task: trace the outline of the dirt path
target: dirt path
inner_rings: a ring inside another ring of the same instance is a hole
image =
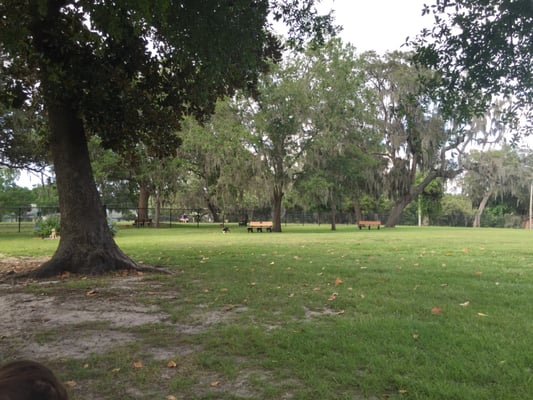
[[[135,287],[142,284],[142,277],[130,276],[118,278],[111,283],[112,287],[106,289],[112,296],[100,295],[97,288],[90,291],[80,290],[62,290],[60,294],[50,295],[50,289],[62,282],[55,280],[36,282],[26,281],[9,282],[9,278],[14,272],[21,273],[35,268],[47,259],[23,258],[3,258],[0,262],[0,276],[4,276],[4,283],[0,283],[0,348],[5,356],[37,359],[60,358],[82,358],[89,351],[93,353],[105,352],[116,344],[135,340],[134,336],[116,328],[129,328],[149,323],[156,323],[164,320],[168,317],[153,307],[136,304],[132,297]],[[70,327],[83,324],[90,326],[106,326],[110,329],[89,330],[88,335],[61,335],[61,333],[70,331]],[[42,331],[57,332],[57,339],[40,344],[36,337]]]

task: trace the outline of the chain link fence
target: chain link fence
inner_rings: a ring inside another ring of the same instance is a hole
[[[208,209],[190,208],[161,208],[157,219],[155,208],[140,209],[133,207],[111,205],[105,207],[109,223],[132,227],[149,227],[172,228],[186,223],[193,224],[213,223],[246,225],[250,221],[272,221],[272,209],[250,209],[227,212],[219,211],[216,220]],[[37,222],[54,217],[60,217],[60,209],[56,206],[47,206],[39,207],[33,206],[31,207],[0,207],[0,229],[4,231],[23,232],[33,231]],[[282,214],[282,224],[331,224],[331,213],[327,211],[309,211],[294,209],[283,209]],[[522,228],[527,224],[527,218],[520,216],[507,214],[497,218],[483,217],[481,225],[485,227]],[[472,218],[452,216],[447,218],[442,216],[433,221],[431,225],[446,226],[472,226]],[[354,225],[358,222],[355,212],[341,211],[336,213],[336,224],[343,225]],[[372,213],[363,215],[363,220],[379,220],[384,224],[388,218],[387,214]],[[418,222],[416,216],[405,214],[401,217],[399,225],[417,225]],[[142,216],[142,220],[138,217]]]

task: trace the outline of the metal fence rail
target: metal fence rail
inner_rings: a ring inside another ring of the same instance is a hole
[[[272,211],[266,208],[260,209],[250,209],[218,213],[218,221],[214,220],[208,209],[194,208],[160,208],[157,221],[155,208],[139,209],[135,207],[118,205],[107,205],[106,211],[109,222],[114,224],[136,226],[135,221],[140,215],[150,220],[150,227],[158,226],[162,228],[172,228],[184,223],[200,224],[205,223],[243,224],[249,221],[272,221]],[[37,221],[53,217],[60,217],[60,211],[58,206],[34,207],[0,207],[0,227],[1,231],[26,232],[34,230]],[[307,211],[299,209],[288,209],[282,211],[282,224],[331,224],[331,215],[329,211]],[[513,228],[521,228],[524,224],[524,218],[516,215],[503,215],[497,219],[482,216],[482,226]],[[458,217],[436,218],[430,225],[447,226],[472,226],[472,218]],[[349,225],[358,223],[355,213],[343,211],[336,213],[336,223],[340,225]],[[387,221],[388,214],[364,214],[362,220],[380,220],[383,224]],[[401,217],[399,225],[417,225],[416,216],[405,214]]]

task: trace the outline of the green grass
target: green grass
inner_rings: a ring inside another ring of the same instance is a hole
[[[172,276],[145,274],[132,296],[137,303],[153,307],[169,315],[165,323],[120,329],[136,335],[137,341],[104,354],[89,354],[86,360],[49,360],[65,380],[76,380],[83,387],[92,387],[93,398],[116,399],[118,387],[134,387],[138,392],[136,398],[165,398],[169,393],[180,399],[400,399],[526,399],[533,393],[533,354],[531,348],[533,284],[532,231],[495,229],[404,228],[360,231],[352,226],[339,226],[335,233],[326,226],[286,226],[283,233],[247,233],[244,228],[233,227],[230,234],[222,235],[218,226],[181,226],[171,229],[121,229],[116,239],[121,248],[137,261],[165,266],[176,272]],[[58,242],[32,239],[7,232],[0,235],[0,254],[16,256],[52,254]],[[79,279],[74,277],[46,290],[56,295],[98,286],[106,295],[113,296],[112,277]],[[179,364],[173,371],[151,353],[159,347]],[[135,359],[146,360],[141,372],[128,368]],[[87,398],[80,391],[72,389],[73,399]],[[37,339],[50,340],[52,335],[44,331]],[[117,364],[125,373],[109,373]],[[92,366],[86,370],[81,367],[85,362]]]

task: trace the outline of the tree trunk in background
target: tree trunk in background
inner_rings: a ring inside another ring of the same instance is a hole
[[[356,220],[356,222],[360,221],[364,218],[362,218],[362,213],[361,206],[358,200],[354,200],[354,209]]]
[[[481,226],[480,221],[481,217],[488,202],[492,193],[491,190],[484,195],[476,213],[475,216],[473,223],[473,227],[476,228]]]
[[[275,186],[274,189],[272,198],[273,202],[272,206],[273,208],[273,225],[272,232],[282,232],[281,223],[281,208],[283,196],[284,194],[281,188]]]
[[[61,217],[61,236],[58,247],[52,258],[31,274],[36,277],[47,277],[66,272],[82,274],[99,274],[120,269],[135,268],[136,264],[121,251],[113,239],[92,173],[84,128],[81,120],[67,102],[56,100],[52,102],[47,102],[50,133],[49,137],[50,141],[49,145],[54,165]]]
[[[138,204],[138,208],[137,212],[139,220],[146,220],[149,218],[148,207],[150,195],[150,192],[147,181],[141,180],[140,185],[139,197]]]
[[[213,221],[213,222],[217,223],[220,222],[220,217],[217,208],[213,203],[208,193],[207,192],[204,196],[204,197],[206,204],[207,207],[212,217]]]
[[[332,231],[336,231],[336,220],[337,210],[335,202],[333,202],[331,208],[331,215],[330,213],[331,220],[331,229]]]
[[[155,189],[155,204],[154,217],[155,227],[159,229],[160,223],[161,203],[161,198],[159,189]]]
[[[418,197],[434,178],[441,176],[438,171],[431,171],[424,179],[420,184],[413,188],[401,198],[397,200],[393,207],[385,225],[387,227],[395,227],[399,222],[402,213],[406,206],[410,204],[414,199]]]

